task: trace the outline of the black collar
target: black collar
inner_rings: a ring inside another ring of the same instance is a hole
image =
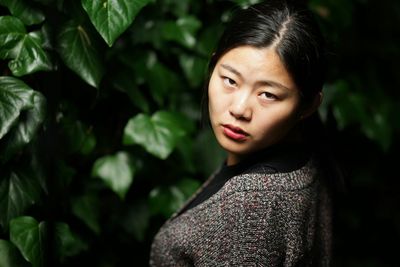
[[[242,173],[251,167],[260,164],[265,165],[272,169],[275,172],[290,172],[298,169],[305,165],[310,158],[311,152],[304,144],[300,143],[292,143],[290,144],[283,144],[275,145],[254,153],[248,157],[242,160],[238,163],[233,165],[227,166],[225,162],[220,171],[218,175],[222,175],[226,179]]]

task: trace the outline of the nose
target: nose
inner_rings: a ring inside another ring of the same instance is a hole
[[[241,92],[239,92],[235,95],[233,100],[229,111],[232,116],[239,120],[241,120],[250,121],[252,116],[252,111],[250,101],[250,94],[245,91]]]

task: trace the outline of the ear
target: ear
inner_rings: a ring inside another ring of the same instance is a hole
[[[308,117],[318,110],[318,109],[322,102],[323,98],[323,94],[324,93],[321,92],[317,93],[312,101],[312,103],[302,111],[300,119],[302,120]]]

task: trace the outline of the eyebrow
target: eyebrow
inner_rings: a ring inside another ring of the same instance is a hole
[[[262,80],[257,83],[259,83],[263,85],[271,86],[280,88],[284,90],[290,91],[290,89],[282,84],[274,81],[268,80]],[[241,78],[243,79],[243,76],[239,71],[232,67],[228,65],[224,64],[220,64],[221,67],[235,74]]]
[[[221,67],[235,74],[241,78],[243,78],[242,74],[238,71],[232,67],[228,65],[224,64],[220,64]]]

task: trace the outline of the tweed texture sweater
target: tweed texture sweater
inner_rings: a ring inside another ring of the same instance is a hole
[[[315,160],[310,159],[304,166],[296,170],[288,172],[277,172],[268,165],[261,163],[253,166],[244,172],[228,180],[221,189],[206,200],[193,208],[180,213],[207,185],[214,178],[213,174],[187,202],[181,209],[171,216],[160,229],[152,243],[150,258],[150,266],[305,266],[330,266],[331,232],[331,217],[330,200],[328,196],[327,189],[318,174]]]

